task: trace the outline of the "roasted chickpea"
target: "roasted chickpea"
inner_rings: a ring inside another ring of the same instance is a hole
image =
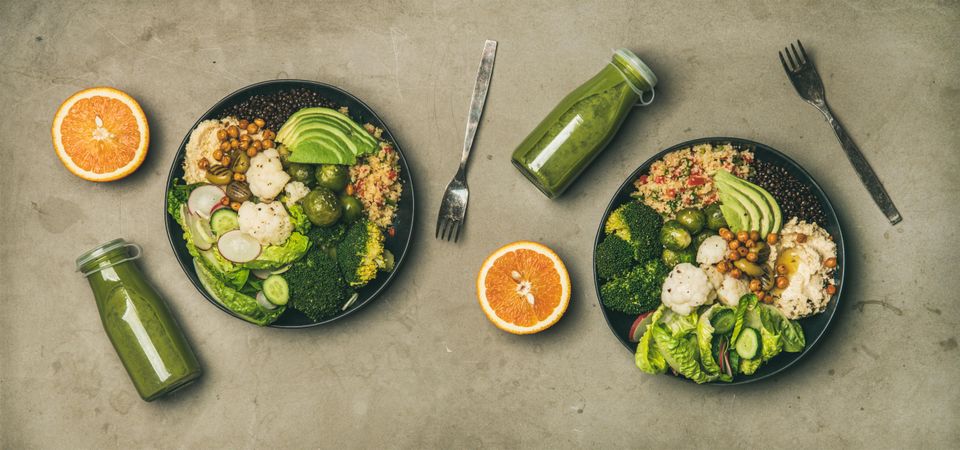
[[[220,203],[220,204],[224,206],[228,206],[230,203],[230,199],[226,196],[225,196],[221,198]]]
[[[729,275],[735,279],[739,279],[742,275],[740,269],[734,268],[729,271]]]
[[[733,240],[732,233],[728,228],[720,228],[718,232],[719,235],[724,239],[728,241]]]
[[[760,240],[760,236],[759,232],[754,230],[749,232],[749,239],[753,241],[757,241]]]
[[[751,262],[757,262],[759,258],[757,253],[753,252],[748,252],[746,256],[746,259]]]
[[[248,134],[256,134],[259,130],[259,126],[258,126],[254,123],[249,123],[245,128]]]
[[[756,241],[752,239],[748,239],[744,245],[749,248],[754,248],[756,245]]]
[[[252,146],[250,146],[246,149],[246,153],[248,157],[255,157],[258,152],[256,148]]]
[[[262,149],[263,147],[262,142],[258,140],[256,140],[251,143],[251,147],[258,151]]]
[[[259,127],[261,128],[264,127],[265,123],[264,119],[260,118],[255,118],[253,122],[255,124]]]
[[[798,233],[796,239],[798,243],[805,243],[807,240],[807,235],[806,235],[802,233]]]
[[[779,289],[784,289],[788,286],[789,282],[786,276],[780,276],[776,278],[776,287]]]
[[[830,257],[832,258],[829,258],[824,261],[824,265],[828,268],[832,268],[836,267],[837,263],[837,261],[835,257]]]
[[[219,129],[217,132],[217,138],[219,141],[223,141],[227,139],[227,133],[225,129]]]
[[[759,300],[768,303],[772,302],[772,297],[768,297],[765,292],[761,291],[759,291],[755,293],[758,299]]]
[[[266,139],[262,141],[262,144],[263,148],[267,149],[272,148],[274,147],[274,143],[273,141],[269,139]]]
[[[234,173],[233,178],[236,181],[245,181],[245,175],[241,173]]]
[[[827,294],[832,296],[833,295],[836,293],[837,289],[835,285],[831,284],[829,284],[828,286],[827,284],[826,290]]]
[[[737,240],[741,242],[741,243],[745,243],[749,238],[749,235],[747,231],[742,230],[736,234]]]
[[[238,125],[241,130],[246,128],[250,121],[246,119],[240,119]]]
[[[717,271],[721,273],[725,273],[729,270],[729,266],[727,262],[725,261],[720,261],[716,266]]]
[[[209,161],[205,158],[198,161],[198,167],[202,170],[206,170],[209,165]]]
[[[250,142],[249,140],[247,141],[240,141],[239,145],[239,149],[244,150],[245,150],[250,147]]]
[[[771,246],[777,243],[778,239],[778,235],[775,233],[769,233],[766,237],[766,242]]]
[[[240,209],[241,205],[241,203],[239,202],[231,202],[230,205],[231,209],[235,211],[237,211]]]
[[[741,246],[736,249],[740,257],[746,257],[746,256],[749,252],[748,248]]]
[[[749,287],[750,291],[755,292],[759,292],[761,288],[761,283],[759,279],[752,279],[749,284]]]
[[[354,188],[352,184],[350,183],[348,183],[345,188],[345,191],[346,195],[351,196],[354,194]]]
[[[246,142],[250,142],[252,139],[250,135],[248,134],[244,134],[240,136],[239,139],[241,143]]]
[[[731,250],[737,250],[740,246],[740,242],[735,240],[731,240],[728,244],[728,248]]]
[[[231,149],[235,149],[239,148],[239,140],[235,139],[232,139],[228,142],[230,143],[230,147]]]
[[[219,148],[222,151],[228,151],[230,148],[230,144],[228,140],[225,140],[220,143]]]
[[[214,151],[212,155],[215,160],[220,161],[222,158],[224,154],[223,150],[219,149],[218,149]]]
[[[237,138],[239,135],[239,129],[236,125],[232,125],[227,128],[227,135],[232,138]]]
[[[728,259],[732,261],[737,261],[740,257],[739,253],[735,250],[731,250],[728,255]]]
[[[273,140],[276,136],[276,135],[272,130],[268,129],[264,129],[263,131],[262,129],[262,138],[264,139],[268,139]]]
[[[783,275],[787,273],[787,267],[783,264],[778,264],[775,269],[777,274],[782,275]]]
[[[231,162],[231,158],[228,156],[223,156],[221,160],[220,161],[222,164],[223,165],[228,167],[229,166]]]

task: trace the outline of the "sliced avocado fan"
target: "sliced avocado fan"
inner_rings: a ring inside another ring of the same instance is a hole
[[[721,211],[733,231],[741,231],[733,228],[738,225],[742,230],[757,231],[765,236],[772,232],[778,232],[782,224],[782,216],[780,208],[771,194],[762,188],[741,178],[735,176],[724,170],[720,170],[713,176],[718,190],[721,203]],[[746,212],[745,216],[741,212]]]

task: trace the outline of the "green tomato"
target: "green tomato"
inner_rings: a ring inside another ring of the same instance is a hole
[[[350,178],[347,166],[332,164],[322,164],[316,172],[316,177],[317,185],[324,187],[336,192],[342,191],[348,183]]]
[[[706,207],[705,211],[706,219],[706,227],[711,230],[717,231],[721,228],[728,226],[726,221],[721,211],[719,204],[715,203]]]
[[[352,223],[361,217],[363,210],[361,202],[356,198],[350,195],[343,194],[339,197],[343,208],[343,220],[347,223]]]
[[[692,237],[685,227],[681,223],[676,220],[668,220],[662,227],[660,235],[661,244],[665,247],[671,250],[678,251],[682,250],[688,247],[692,241]]]
[[[313,185],[314,171],[312,166],[306,164],[294,163],[290,163],[287,169],[287,173],[291,176],[291,180],[301,182],[308,186]]]
[[[687,208],[678,212],[676,218],[677,221],[692,234],[700,233],[706,223],[706,216],[703,211],[693,208]]]
[[[340,218],[342,214],[342,208],[340,202],[335,194],[327,188],[318,187],[307,194],[301,201],[304,211],[308,218],[314,225],[323,226],[330,226],[337,222]]]

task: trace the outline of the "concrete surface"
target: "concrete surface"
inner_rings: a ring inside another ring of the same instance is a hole
[[[0,56],[0,212],[0,298],[0,448],[263,447],[668,447],[947,448],[960,442],[957,249],[960,91],[960,3],[861,1],[840,2],[523,2],[306,2],[270,9],[260,2],[85,2],[3,2]],[[604,324],[590,277],[592,240],[607,199],[629,173],[655,151],[683,140],[710,135],[739,136],[767,143],[797,159],[824,186],[839,211],[849,244],[848,284],[833,330],[806,360],[771,381],[733,388],[706,387],[642,374]],[[342,86],[380,111],[405,148],[415,174],[419,208],[415,248],[391,290],[361,313],[334,325],[305,331],[258,329],[215,310],[186,282],[165,237],[162,219],[164,179],[177,146],[196,118],[223,95],[252,82],[275,78],[315,79]],[[97,244],[120,235],[144,246],[143,269],[171,302],[206,369],[202,381],[165,401],[140,402],[101,328],[90,290],[72,265],[75,256]],[[632,115],[609,150],[561,200],[548,202],[508,164],[509,153],[560,97],[598,70],[618,45],[634,49],[662,79],[655,104]],[[149,157],[138,173],[122,181],[97,185],[73,177],[57,162],[47,130],[58,104],[78,89],[97,85],[113,85],[135,95],[149,115],[152,139]],[[573,305],[556,327],[535,337],[511,337],[489,324],[476,304],[473,282],[482,257],[504,243],[523,238],[545,242],[566,260],[574,282]],[[822,117],[795,95],[776,58],[778,47],[802,38],[821,69],[831,103],[869,157],[906,219],[890,227],[862,187]],[[495,74],[472,160],[470,219],[462,244],[440,243],[432,238],[439,198],[457,163],[469,98],[481,48],[486,37],[500,41]]]

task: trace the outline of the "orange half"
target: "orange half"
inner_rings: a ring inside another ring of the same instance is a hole
[[[126,93],[110,87],[98,87],[77,92],[61,104],[54,119],[51,130],[54,147],[60,160],[70,172],[86,180],[101,182],[120,179],[134,172],[142,163],[146,155],[149,143],[149,129],[146,118],[139,104]]]
[[[504,246],[497,250],[485,260],[477,278],[478,300],[488,319],[501,329],[514,334],[532,334],[547,329],[559,320],[568,307],[571,289],[569,275],[565,266],[555,252],[539,243],[524,241],[519,241]]]

